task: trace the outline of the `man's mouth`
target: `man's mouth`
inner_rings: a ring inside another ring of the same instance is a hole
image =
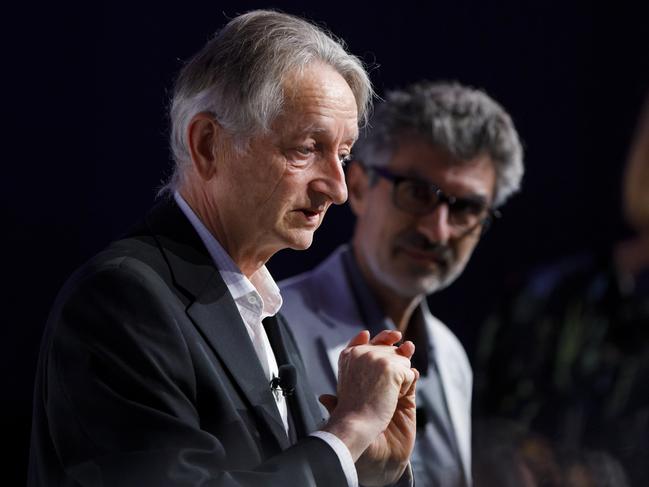
[[[416,260],[433,263],[442,268],[446,268],[448,264],[447,258],[439,252],[429,251],[424,250],[414,247],[408,246],[404,246],[400,248],[405,253]]]
[[[453,260],[453,254],[450,248],[446,245],[431,241],[424,236],[415,232],[401,235],[395,243],[395,248],[398,252],[402,252],[414,260],[425,266],[433,265],[443,271],[447,269],[451,264]]]
[[[324,210],[317,209],[304,208],[295,211],[302,214],[308,223],[318,223]]]

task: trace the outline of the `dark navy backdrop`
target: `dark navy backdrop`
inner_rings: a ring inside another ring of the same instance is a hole
[[[492,5],[484,1],[421,2],[401,1],[386,7],[361,6],[351,2],[323,2],[309,6],[299,2],[153,2],[148,5],[105,3],[73,5],[27,3],[3,14],[3,106],[4,129],[1,207],[3,221],[2,252],[4,289],[2,294],[2,431],[6,463],[3,485],[24,484],[31,404],[31,391],[40,334],[56,291],[75,267],[127,228],[153,203],[156,189],[169,170],[166,107],[169,88],[182,60],[194,52],[227,17],[255,8],[271,6],[318,20],[346,40],[351,50],[376,66],[371,75],[379,92],[425,78],[452,79],[484,88],[510,111],[525,143],[527,172],[523,192],[506,206],[503,218],[485,238],[464,276],[452,288],[432,298],[433,308],[458,334],[471,351],[476,329],[497,300],[506,280],[552,258],[587,247],[603,246],[625,231],[619,216],[619,181],[632,129],[649,80],[649,5],[645,1],[579,6],[566,2],[525,4],[511,0]],[[269,264],[278,279],[310,268],[351,235],[352,219],[348,208],[331,210],[311,249],[305,252],[282,251]]]

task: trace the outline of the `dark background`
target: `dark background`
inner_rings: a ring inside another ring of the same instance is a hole
[[[3,485],[24,485],[30,423],[32,387],[40,337],[54,295],[74,268],[134,223],[152,203],[159,185],[169,172],[166,107],[172,81],[181,64],[228,18],[251,9],[271,6],[316,20],[347,41],[350,50],[374,66],[371,75],[379,93],[426,78],[453,80],[484,88],[510,112],[526,147],[526,172],[523,191],[504,207],[504,218],[485,236],[466,272],[456,284],[430,299],[434,312],[455,331],[472,354],[479,326],[501,297],[506,285],[536,266],[582,249],[603,247],[628,232],[619,215],[620,179],[636,119],[649,83],[649,2],[535,3],[512,1],[395,2],[388,7],[358,5],[352,2],[322,2],[309,6],[296,2],[191,2],[89,5],[24,3],[22,7],[3,8],[2,23],[3,142],[1,179],[2,253],[2,401]],[[346,206],[331,210],[311,249],[305,252],[283,251],[270,261],[270,270],[279,279],[312,267],[351,234],[353,220]]]

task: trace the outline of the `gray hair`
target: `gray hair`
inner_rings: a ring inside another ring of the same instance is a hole
[[[494,197],[494,206],[498,206],[519,189],[524,170],[522,145],[510,117],[501,106],[482,91],[455,83],[422,82],[412,85],[404,90],[396,90],[388,93],[385,102],[377,106],[368,127],[354,149],[355,157],[368,166],[385,165],[401,139],[411,136],[420,137],[434,145],[444,148],[457,158],[465,161],[487,153],[496,165],[496,185]]]
[[[198,113],[209,112],[216,118],[221,126],[234,136],[238,149],[244,149],[246,140],[254,135],[267,132],[273,121],[281,112],[285,99],[283,81],[289,73],[301,71],[313,62],[323,62],[334,68],[345,80],[353,92],[357,105],[359,120],[364,125],[370,111],[374,93],[369,77],[360,60],[347,52],[343,41],[327,31],[303,19],[276,11],[256,10],[236,17],[230,21],[196,54],[184,66],[176,81],[170,109],[171,134],[170,146],[175,165],[173,175],[162,191],[176,189],[180,184],[185,170],[191,163],[187,142],[187,131],[192,118]]]

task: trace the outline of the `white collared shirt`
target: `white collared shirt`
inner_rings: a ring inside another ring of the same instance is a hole
[[[282,298],[278,287],[266,267],[262,266],[248,279],[240,270],[230,256],[178,192],[174,192],[174,199],[200,237],[234,300],[269,383],[273,378],[278,376],[278,366],[262,322],[265,317],[275,315],[282,305]],[[310,434],[321,439],[334,450],[338,457],[346,477],[349,487],[358,487],[358,478],[352,456],[346,445],[336,435],[323,431],[316,431]],[[286,430],[288,434],[288,412],[285,397],[281,394],[274,393],[273,395]]]

